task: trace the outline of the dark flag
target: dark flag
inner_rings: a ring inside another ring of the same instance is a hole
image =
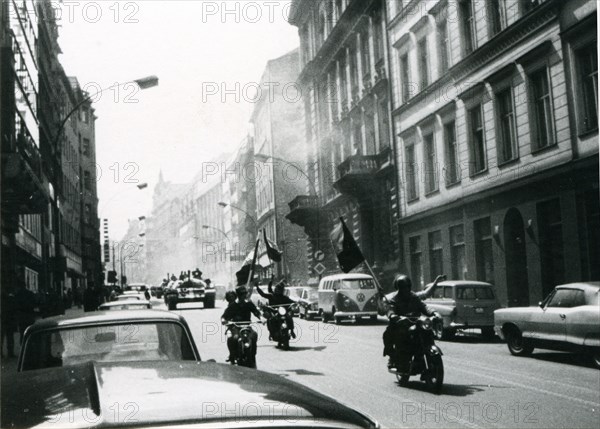
[[[280,262],[282,258],[282,253],[278,248],[275,243],[272,242],[267,238],[266,234],[266,230],[263,229],[264,243],[265,241],[266,251],[268,256],[270,260],[277,262]]]
[[[258,239],[255,246],[254,251],[250,252],[244,261],[243,265],[237,273],[236,271],[237,283],[238,286],[244,286],[248,283],[250,275],[255,272],[256,261],[260,239]]]
[[[330,237],[338,258],[339,264],[344,274],[349,272],[365,260],[364,256],[346,225],[342,217],[340,217],[340,224],[335,228]]]

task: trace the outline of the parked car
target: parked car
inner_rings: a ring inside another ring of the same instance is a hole
[[[18,362],[18,371],[25,371],[50,367],[70,365],[90,361],[110,362],[115,361],[174,360],[201,360],[189,328],[183,317],[166,311],[154,310],[132,310],[130,311],[112,311],[88,313],[83,316],[70,317],[62,316],[38,320],[26,330]]]
[[[299,309],[299,317],[307,320],[311,320],[319,315],[318,300],[318,290],[315,288],[307,287],[303,287],[301,293],[299,301],[298,299]]]
[[[257,428],[266,427],[379,428],[377,422],[356,410],[346,406],[334,399],[278,375],[237,366],[207,362],[89,362],[61,368],[51,368],[32,371],[25,378],[21,373],[2,376],[2,391],[11,393],[2,396],[0,426],[5,427],[104,428],[131,427]]]
[[[148,291],[148,286],[144,283],[131,283],[124,286],[124,292],[131,291],[140,292],[144,293],[147,289]]]
[[[290,286],[285,288],[285,294],[292,300],[297,303],[299,303],[304,287],[298,286]],[[294,306],[293,309],[293,316],[298,316],[300,313],[300,307],[298,306]]]
[[[128,301],[146,301],[146,297],[142,292],[141,294],[136,292],[130,291],[116,297],[116,301],[112,301],[114,302],[119,301],[117,302]]]
[[[435,324],[434,329],[434,335],[437,340],[451,340],[459,329],[480,329],[483,336],[487,338],[494,338],[494,311],[500,307],[495,295],[494,286],[489,283],[466,280],[447,280],[440,282],[431,289],[432,283],[428,284],[422,293],[427,297],[423,299],[427,306],[437,311],[442,317],[442,321]],[[388,299],[394,296],[395,292],[387,295]]]
[[[101,304],[98,308],[98,311],[121,310],[128,310],[151,309],[152,305],[149,301],[133,299],[129,300],[114,301]]]
[[[211,283],[207,283],[199,279],[192,279],[190,280],[174,282],[171,286],[164,291],[164,300],[169,310],[175,310],[180,303],[201,302],[204,304],[204,308],[215,308],[215,289]]]
[[[516,307],[496,310],[494,314],[496,332],[501,338],[506,340],[510,353],[517,356],[531,355],[535,347],[547,349],[570,351],[589,354],[594,365],[600,370],[600,282],[589,282],[585,283],[572,283],[557,286],[537,307]]]
[[[354,320],[362,318],[368,318],[371,320],[377,320],[378,312],[378,292],[373,277],[367,274],[353,273],[339,274],[323,277],[320,282],[318,292],[318,300],[319,312],[324,322],[326,322],[333,319],[337,325],[343,320],[349,319]]]

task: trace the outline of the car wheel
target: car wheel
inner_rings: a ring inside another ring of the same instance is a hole
[[[172,300],[169,300],[168,303],[168,309],[171,311],[176,310],[177,303]]]
[[[328,323],[330,319],[330,316],[321,309],[320,312],[323,323]]]
[[[492,340],[496,337],[495,336],[494,328],[492,327],[481,328],[481,333],[484,339],[488,340]]]
[[[378,320],[378,316],[374,315],[370,316],[370,321],[373,322],[377,322]]]
[[[211,309],[215,308],[215,298],[213,297],[209,297],[204,299],[204,308]]]
[[[530,355],[533,351],[534,347],[528,344],[523,338],[520,332],[516,329],[512,329],[506,333],[507,346],[511,354],[518,356],[526,356]]]

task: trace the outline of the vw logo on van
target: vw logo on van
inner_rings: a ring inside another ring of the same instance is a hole
[[[363,302],[365,299],[365,295],[362,293],[358,293],[356,296],[358,302]]]

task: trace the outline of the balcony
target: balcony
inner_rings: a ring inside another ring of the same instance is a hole
[[[41,160],[38,148],[24,135],[20,134],[12,150],[2,152],[2,203],[12,212],[22,214],[38,214],[47,211],[48,193],[45,187],[41,169]]]
[[[317,196],[298,195],[289,203],[290,211],[285,217],[292,223],[304,227],[306,233],[311,237],[316,230],[319,211],[318,200]]]
[[[334,188],[341,193],[360,198],[371,195],[376,190],[377,186],[376,180],[379,175],[393,171],[393,161],[392,152],[389,148],[385,148],[377,155],[354,155],[349,157],[338,166],[338,180],[333,184]]]

